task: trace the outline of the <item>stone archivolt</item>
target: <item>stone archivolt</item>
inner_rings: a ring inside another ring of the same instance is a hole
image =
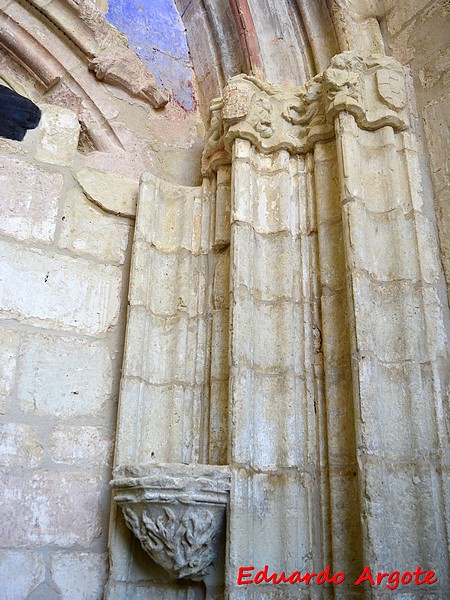
[[[76,111],[84,132],[92,149],[114,153],[124,151],[123,143],[110,121],[117,115],[117,110],[99,83],[101,81],[119,88],[131,96],[142,100],[153,108],[162,108],[168,101],[168,94],[158,86],[153,76],[127,44],[126,37],[111,25],[91,0],[51,0],[47,2],[39,0],[29,0],[24,3],[10,1],[0,13],[0,47],[19,65],[32,75],[36,88],[48,96],[46,100]],[[44,29],[45,35],[39,34]]]
[[[110,24],[91,0],[54,0],[43,4],[38,0],[28,0],[36,7],[53,23],[65,33],[84,53],[91,69],[99,80],[118,86],[131,94],[148,102],[155,108],[160,108],[168,102],[168,95],[158,87],[155,79],[133,51],[128,47],[126,37]]]

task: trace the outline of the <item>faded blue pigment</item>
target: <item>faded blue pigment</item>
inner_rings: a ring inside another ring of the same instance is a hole
[[[160,85],[172,93],[174,99],[187,110],[195,110],[196,104],[192,84],[192,73],[184,26],[173,0],[109,0],[109,11],[106,15],[107,19],[116,27],[127,35],[130,47],[134,50],[153,74]]]

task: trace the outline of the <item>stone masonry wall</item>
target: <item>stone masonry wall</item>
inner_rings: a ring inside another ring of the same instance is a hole
[[[2,526],[0,545],[0,597],[4,600],[101,599],[107,575],[107,543],[110,494],[109,485],[116,418],[116,404],[123,343],[124,315],[128,273],[128,249],[133,220],[101,212],[86,198],[73,176],[78,167],[77,149],[79,126],[75,113],[67,109],[44,105],[42,122],[38,130],[28,133],[23,143],[0,140],[0,403],[0,519]]]
[[[429,165],[435,200],[443,264],[448,286],[450,286],[450,190],[448,184],[448,145],[450,130],[449,92],[450,40],[450,5],[448,0],[407,0],[400,2],[393,0],[386,0],[386,15],[384,36],[389,52],[402,63],[410,66],[416,92],[418,113],[423,120]]]

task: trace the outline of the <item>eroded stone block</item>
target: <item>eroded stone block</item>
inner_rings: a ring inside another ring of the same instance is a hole
[[[19,159],[2,156],[0,160],[0,232],[18,240],[47,243],[52,241],[55,229],[59,198],[62,192],[63,178],[61,174],[50,172]]]
[[[0,482],[0,519],[3,524],[2,533],[2,542],[4,546],[26,547],[56,544],[62,547],[69,547],[76,544],[87,548],[101,532],[100,504],[103,487],[98,477],[92,477],[79,472],[56,472],[42,471],[31,476],[27,473],[22,475],[3,475]]]
[[[36,430],[33,427],[19,423],[9,423],[0,425],[0,465],[9,467],[13,466],[24,467],[35,467],[39,465],[43,451],[41,444],[39,442]]]
[[[89,598],[91,600],[101,600],[103,597],[103,590],[106,583],[107,575],[107,558],[105,554],[87,553],[80,552],[66,553],[61,552],[53,555],[51,559],[51,567],[52,579],[59,591],[61,600],[81,600]]]
[[[0,550],[0,597],[6,600],[25,600],[28,596],[45,578],[45,567],[44,560],[41,554],[36,552],[24,552],[13,550]]]
[[[0,270],[3,291],[0,301],[0,308],[3,312],[2,318],[16,318],[40,326],[44,323],[48,326],[60,329],[76,330],[96,335],[117,323],[120,304],[121,269],[111,265],[102,265],[49,252],[12,245],[2,242],[0,246]]]
[[[27,414],[54,416],[68,418],[79,416],[97,416],[105,410],[105,405],[111,394],[112,377],[111,358],[106,348],[98,342],[46,335],[28,336],[21,350],[21,360],[22,366],[18,382],[18,400],[21,407]]]
[[[77,172],[75,177],[86,195],[93,202],[107,212],[119,215],[130,217],[135,216],[139,184],[137,180],[130,179],[114,174],[94,169],[88,167]]]
[[[10,404],[11,398],[11,393],[14,382],[16,370],[18,346],[19,342],[19,332],[7,329],[0,329],[0,414],[6,413]]]
[[[55,428],[52,433],[52,457],[54,462],[72,465],[95,466],[105,466],[111,463],[113,444],[110,433],[109,436],[104,430],[98,427],[86,426],[81,426],[75,427],[62,425]]]
[[[71,190],[67,196],[59,242],[59,246],[66,248],[77,254],[86,254],[107,262],[124,264],[130,231],[129,224],[112,216],[106,215],[88,201],[82,193],[77,190]]]
[[[71,166],[77,149],[80,127],[76,113],[66,108],[58,106],[44,104],[40,106],[42,113],[42,117],[39,129],[39,136],[36,154],[36,159],[40,161],[56,165],[67,166]]]

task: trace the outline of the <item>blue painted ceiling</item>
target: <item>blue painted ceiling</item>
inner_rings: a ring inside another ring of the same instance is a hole
[[[109,10],[106,17],[112,24],[128,36],[129,44],[153,74],[160,85],[172,93],[174,99],[187,110],[195,110],[196,104],[192,84],[192,71],[184,27],[173,0],[109,0]]]

